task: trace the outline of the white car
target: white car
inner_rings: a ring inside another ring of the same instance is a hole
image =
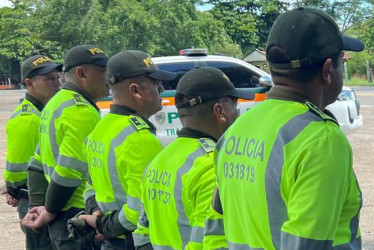
[[[360,103],[358,99],[354,90],[348,87],[344,86],[337,100],[325,108],[332,112],[337,119],[341,128],[345,134],[349,134],[359,129],[363,124],[363,118],[360,112]]]
[[[189,55],[158,57],[152,58],[153,61],[160,69],[173,72],[177,74],[176,80],[163,82],[165,90],[162,94],[163,102],[163,109],[149,119],[157,127],[157,135],[165,146],[173,141],[177,136],[177,131],[182,128],[174,102],[175,89],[178,81],[186,72],[196,67],[204,67],[209,66],[218,68],[226,74],[237,88],[250,88],[256,95],[255,100],[251,101],[239,100],[238,107],[241,114],[260,102],[266,99],[266,92],[270,89],[273,84],[270,75],[262,70],[246,62],[232,57],[208,55],[200,49],[197,53],[191,50]],[[361,127],[363,122],[362,116],[359,111],[360,106],[354,91],[348,87],[344,87],[337,101],[327,107],[336,117],[343,131],[347,134],[351,133]],[[99,106],[102,110],[102,115],[107,114],[111,98],[107,98],[99,102]]]

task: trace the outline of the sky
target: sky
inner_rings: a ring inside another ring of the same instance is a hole
[[[11,3],[7,0],[0,0],[0,8],[5,6],[10,7],[11,7]],[[197,9],[203,11],[211,9],[213,7],[210,5],[206,5],[204,6],[197,6]]]
[[[11,3],[7,0],[0,0],[0,8],[5,6],[10,7],[11,5]]]

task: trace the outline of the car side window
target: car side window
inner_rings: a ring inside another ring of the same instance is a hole
[[[230,79],[236,88],[251,88],[258,87],[259,85],[259,80],[260,76],[258,76],[254,71],[253,73],[250,69],[243,66],[242,65],[230,62],[214,61],[206,61],[206,65],[208,66],[217,68],[224,72]]]
[[[165,63],[156,63],[159,69],[171,72],[178,74],[177,75],[176,79],[169,81],[163,81],[163,86],[165,90],[175,90],[178,82],[181,77],[187,72],[192,69],[196,67],[194,62],[169,62]]]

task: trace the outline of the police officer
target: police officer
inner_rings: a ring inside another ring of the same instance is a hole
[[[343,50],[362,51],[365,47],[360,41],[342,35],[334,20],[324,12],[316,9],[300,7],[281,14],[275,22],[268,37],[266,55],[275,86],[269,92],[266,100],[247,112],[225,133],[217,147],[217,172],[218,192],[222,207],[217,202],[215,206],[218,211],[223,209],[225,232],[230,249],[333,249],[361,249],[361,240],[359,228],[359,212],[362,204],[361,193],[352,166],[352,148],[333,115],[324,108],[335,101],[342,89],[342,62]]]
[[[130,50],[120,52],[109,59],[107,67],[107,76],[113,96],[113,103],[110,107],[110,111],[98,124],[94,130],[87,138],[84,151],[88,161],[92,190],[87,191],[85,195],[86,200],[95,193],[95,199],[104,216],[100,217],[85,215],[79,216],[100,233],[109,238],[104,241],[102,249],[133,249],[133,243],[131,232],[135,229],[138,219],[140,200],[140,185],[143,172],[152,159],[162,150],[162,146],[155,135],[156,131],[155,126],[147,119],[162,109],[162,100],[159,94],[164,90],[161,81],[174,79],[176,74],[159,70],[146,53],[140,51]]]
[[[16,206],[21,220],[26,214],[29,203],[27,187],[27,169],[28,163],[35,151],[39,138],[39,122],[41,112],[48,101],[52,96],[60,90],[60,84],[58,72],[62,70],[62,65],[54,63],[49,57],[42,55],[34,55],[23,62],[21,66],[21,80],[26,89],[25,97],[21,104],[16,108],[6,126],[7,142],[6,168],[4,172],[4,179],[6,183],[7,193],[7,201],[9,205]],[[36,234],[30,229],[20,226],[26,235],[26,249],[51,249],[51,244],[48,235],[48,231],[45,227],[40,233]]]
[[[224,132],[238,117],[237,104],[238,98],[253,99],[255,95],[247,89],[237,90],[226,75],[218,69],[210,67],[195,68],[186,73],[179,81],[176,90],[175,102],[183,128],[178,132],[178,138],[161,152],[150,164],[144,176],[142,184],[142,201],[144,209],[139,220],[138,229],[134,235],[136,246],[144,248],[149,241],[147,237],[148,233],[153,249],[203,249],[203,235],[205,219],[210,208],[215,182],[215,175],[213,165],[213,151],[217,140]]]
[[[34,158],[30,162],[29,171],[34,173],[29,175],[29,185],[36,187],[42,182],[38,181],[45,176],[48,181],[48,187],[46,192],[45,203],[30,210],[23,221],[24,225],[36,229],[48,224],[51,240],[56,249],[85,249],[85,245],[68,239],[67,220],[84,209],[83,194],[88,169],[82,150],[84,140],[93,129],[100,118],[99,109],[95,104],[99,99],[108,95],[109,90],[105,83],[105,71],[108,58],[99,47],[88,45],[79,45],[69,50],[64,61],[65,81],[61,91],[50,100],[41,115],[39,148],[37,148]]]

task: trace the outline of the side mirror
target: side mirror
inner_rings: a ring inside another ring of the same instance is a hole
[[[260,86],[263,87],[270,87],[274,86],[273,81],[272,83],[272,79],[270,75],[263,75],[265,76],[261,76],[259,80]]]

